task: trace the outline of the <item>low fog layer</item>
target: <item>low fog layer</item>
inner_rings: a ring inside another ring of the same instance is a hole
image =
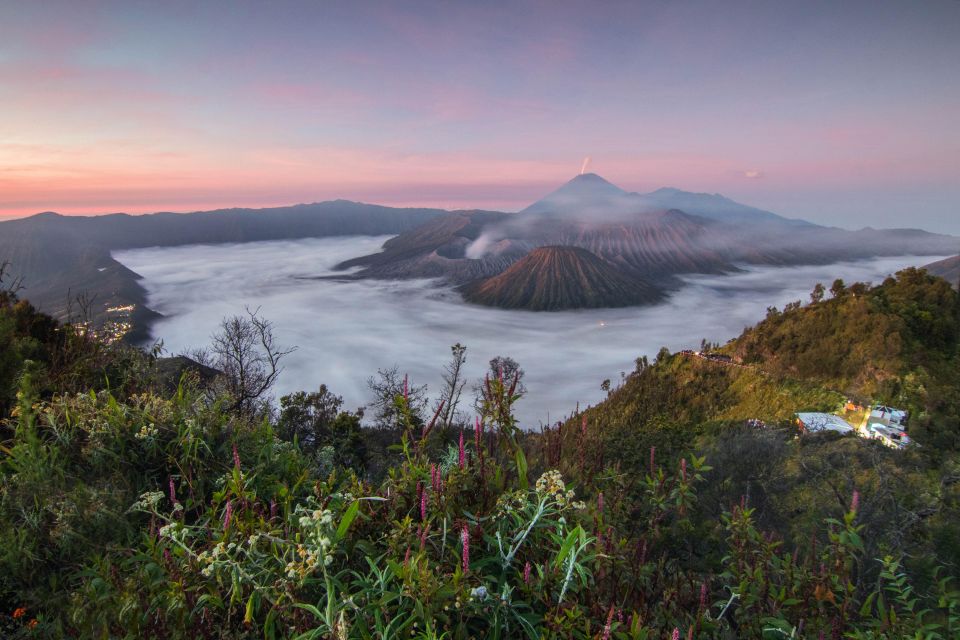
[[[332,266],[349,258],[377,251],[387,237],[353,237],[140,249],[113,253],[116,259],[143,276],[151,307],[168,317],[155,324],[153,334],[171,354],[205,346],[224,316],[242,313],[245,306],[260,307],[263,315],[274,322],[278,343],[299,348],[287,358],[275,395],[317,388],[322,382],[344,398],[348,407],[359,407],[371,399],[365,381],[379,369],[397,365],[416,384],[427,383],[433,398],[438,394],[441,370],[450,355],[449,346],[459,341],[467,346],[467,373],[472,379],[482,377],[488,360],[497,355],[511,355],[525,370],[528,395],[516,405],[525,428],[561,418],[574,410],[576,404],[596,403],[605,396],[599,385],[608,377],[615,387],[623,373],[633,371],[635,358],[644,354],[652,359],[662,345],[674,351],[698,346],[702,338],[724,342],[764,317],[767,306],[807,299],[816,281],[828,285],[836,278],[877,283],[900,268],[932,262],[934,257],[902,257],[820,266],[754,269],[730,276],[697,276],[684,278],[687,284],[660,306],[544,313],[492,309],[464,304],[456,293],[431,281],[340,281],[315,279],[332,273]]]

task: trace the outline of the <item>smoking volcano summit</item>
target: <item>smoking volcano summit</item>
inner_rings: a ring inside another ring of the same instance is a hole
[[[438,277],[458,287],[468,302],[508,308],[544,311],[586,307],[615,307],[654,303],[682,284],[679,275],[731,273],[746,265],[777,265],[824,264],[836,261],[890,255],[940,255],[953,251],[958,239],[917,230],[847,230],[825,227],[744,205],[717,194],[693,193],[667,187],[645,194],[629,192],[593,173],[582,173],[516,214],[479,211],[458,211],[439,216],[386,242],[382,252],[343,262],[341,268],[362,267],[352,278],[399,278]]]

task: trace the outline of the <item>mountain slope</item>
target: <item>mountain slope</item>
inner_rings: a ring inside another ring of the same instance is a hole
[[[650,284],[624,275],[609,263],[584,249],[570,246],[544,246],[532,251],[501,274],[488,279],[463,286],[461,290],[466,300],[474,303],[511,309],[523,309],[545,311],[580,308],[621,307],[656,302],[662,298],[662,293]]]
[[[956,290],[960,285],[960,255],[938,261],[923,266],[930,274],[946,279]]]
[[[416,227],[445,212],[433,209],[398,209],[339,200],[330,202],[265,209],[231,209],[183,214],[161,213],[136,216],[117,214],[98,216],[63,216],[49,212],[25,218],[0,222],[0,260],[11,263],[10,276],[22,278],[26,296],[39,308],[63,319],[71,306],[71,300],[81,295],[94,300],[89,310],[96,325],[114,321],[133,322],[135,339],[145,338],[145,324],[157,314],[144,308],[145,294],[137,275],[110,257],[113,250],[152,246],[172,246],[197,243],[243,242],[327,236],[396,234]],[[110,312],[111,308],[123,308],[131,306],[133,311]]]

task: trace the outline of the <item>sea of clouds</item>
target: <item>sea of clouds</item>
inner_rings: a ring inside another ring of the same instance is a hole
[[[699,346],[701,339],[724,342],[764,317],[767,306],[781,306],[795,300],[807,300],[814,283],[830,284],[835,278],[876,283],[903,267],[929,263],[937,257],[896,257],[821,266],[752,268],[729,276],[685,276],[686,285],[661,304],[649,307],[544,313],[500,310],[465,304],[457,293],[432,281],[342,281],[322,278],[336,274],[331,267],[346,259],[375,252],[388,237],[348,237],[128,250],[114,253],[115,258],[144,277],[149,306],[166,317],[154,324],[152,334],[173,355],[206,345],[223,317],[242,313],[245,307],[257,308],[274,323],[278,343],[298,347],[285,361],[285,369],[274,392],[278,396],[297,390],[315,390],[322,382],[344,398],[348,408],[363,406],[371,398],[365,381],[380,368],[396,366],[416,384],[427,383],[432,396],[438,395],[442,370],[456,341],[467,346],[467,376],[480,379],[492,357],[507,354],[525,368],[528,393],[516,406],[526,428],[562,418],[580,405],[594,404],[606,396],[600,385],[608,377],[615,386],[641,354],[652,358],[663,345],[674,351]]]

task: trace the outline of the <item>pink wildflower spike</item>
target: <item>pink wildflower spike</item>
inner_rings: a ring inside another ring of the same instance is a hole
[[[223,525],[224,530],[228,529],[230,525],[232,517],[233,509],[232,505],[232,501],[228,501],[226,507],[224,516]]]
[[[681,460],[681,476],[683,481],[686,481],[686,470],[687,466],[686,459],[684,458],[682,459]]]
[[[174,480],[171,475],[169,478],[169,497],[172,504],[177,504],[178,502],[175,491],[175,485]]]
[[[406,567],[409,563],[411,552],[411,550],[409,546],[408,546],[405,553],[404,559],[403,563]]]
[[[470,557],[469,554],[469,543],[470,537],[468,525],[464,524],[461,531],[462,551],[462,567],[464,574],[469,572]]]
[[[409,388],[408,387],[408,374],[405,374],[404,381],[404,387],[403,391],[404,401],[408,401]]]
[[[421,513],[421,521],[425,522],[427,518],[428,495],[426,491],[423,491],[421,495],[420,511]]]
[[[850,511],[855,513],[858,511],[860,494],[857,490],[854,490],[852,497],[850,508]]]
[[[234,464],[237,469],[241,469],[241,464],[236,443],[234,443],[232,448],[233,458]]]
[[[701,609],[706,608],[708,592],[707,582],[703,582],[701,585],[700,596],[700,605]]]
[[[604,627],[602,636],[602,640],[609,640],[611,632],[612,626],[612,622],[615,611],[614,605],[611,605],[608,614],[606,623]]]
[[[523,577],[524,583],[530,585],[531,573],[532,567],[530,562],[528,561],[524,565]]]
[[[422,483],[418,481],[416,489],[417,493],[416,494],[416,500],[415,504],[418,505],[421,503],[423,495],[423,488]]]
[[[482,427],[478,416],[475,423],[475,446],[479,456],[481,448]]]
[[[461,428],[459,440],[458,457],[458,463],[461,468],[465,467],[466,458],[465,458],[464,435],[463,431]]]
[[[430,529],[430,525],[428,524],[423,527],[419,537],[420,547],[420,551],[424,550],[428,533]]]
[[[430,472],[431,478],[431,488],[435,493],[437,490],[437,468],[435,463],[431,463],[431,468]]]
[[[650,452],[650,473],[652,477],[655,472],[655,455],[656,447],[651,445]]]
[[[679,628],[675,628],[672,633],[672,640],[680,640],[680,633]]]

